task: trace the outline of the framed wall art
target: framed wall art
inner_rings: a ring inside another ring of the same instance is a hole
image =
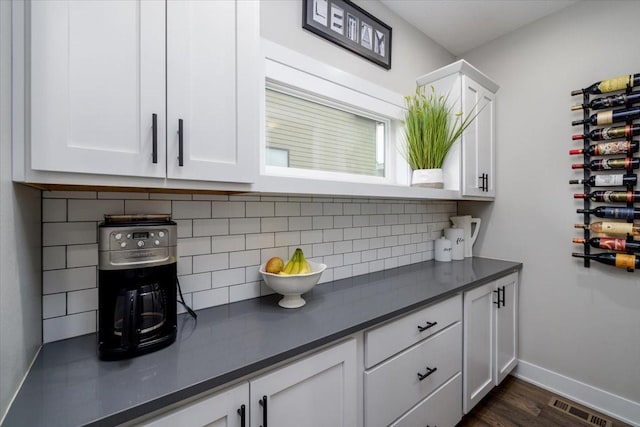
[[[303,20],[303,28],[363,57],[386,69],[391,69],[391,52],[392,28],[350,1],[346,0],[303,0],[302,10]]]

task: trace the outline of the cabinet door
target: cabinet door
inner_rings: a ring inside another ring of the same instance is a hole
[[[241,414],[237,411],[245,404],[245,420],[248,420],[249,414],[248,408],[249,388],[248,383],[244,383],[237,386],[185,405],[184,406],[146,422],[137,425],[148,427],[228,427],[240,427],[247,424],[242,424]]]
[[[468,413],[493,387],[495,374],[494,373],[494,341],[494,303],[497,299],[494,292],[495,288],[495,281],[464,293],[464,314],[463,329],[464,340],[463,391],[464,395],[463,406],[464,413]]]
[[[513,369],[517,365],[518,327],[518,274],[514,273],[498,280],[496,286],[503,294],[504,305],[502,305],[496,311],[496,337],[495,352],[496,358],[495,377],[495,385],[498,385]]]
[[[254,64],[259,52],[259,21],[258,2],[228,0],[200,1],[168,0],[167,5],[167,110],[168,114],[167,163],[167,174],[169,178],[242,182],[253,182],[258,172],[258,145],[259,117],[258,113],[259,97],[260,68]],[[179,160],[180,154],[179,121],[182,121],[182,166]]]
[[[287,365],[250,382],[251,398],[251,426],[255,427],[267,425],[281,427],[341,427],[351,427],[357,424],[357,390],[356,345],[355,340],[351,339],[328,349]],[[266,410],[260,403],[266,397]]]
[[[495,108],[494,101],[496,96],[468,77],[463,75],[463,111],[467,114],[471,111],[481,111],[464,133],[462,147],[462,196],[495,197],[495,154],[494,131]],[[486,180],[481,179],[486,174]],[[482,189],[485,184],[486,190]]]
[[[31,2],[30,101],[31,167],[36,170],[158,177],[165,177],[165,8],[163,2],[149,1],[76,1],[51,0]],[[157,118],[156,133],[158,163],[152,163],[154,113]]]

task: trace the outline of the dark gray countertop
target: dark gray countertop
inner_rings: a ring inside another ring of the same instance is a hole
[[[96,352],[96,333],[44,345],[6,417],[4,426],[45,426],[115,425],[234,380],[411,310],[431,303],[521,269],[521,263],[478,258],[448,263],[430,261],[322,284],[303,296],[307,302],[304,307],[292,310],[281,308],[276,304],[281,296],[273,295],[198,311],[197,323],[185,315],[179,316],[177,342],[169,347],[150,354],[123,361],[107,362],[98,360]]]

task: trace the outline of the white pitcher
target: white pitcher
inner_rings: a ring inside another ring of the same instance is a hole
[[[465,257],[472,257],[472,248],[478,235],[479,229],[481,222],[481,218],[472,218],[469,214],[464,216],[459,216],[449,218],[453,224],[455,228],[462,228],[464,232]],[[472,225],[475,224],[475,226],[472,233]]]

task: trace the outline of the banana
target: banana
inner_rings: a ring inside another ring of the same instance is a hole
[[[287,263],[284,268],[279,274],[284,275],[307,274],[312,272],[311,268],[302,251],[300,248],[296,248],[296,249],[290,259]]]
[[[301,249],[298,248],[299,252],[299,257],[301,266],[298,272],[298,274],[306,274],[311,273],[311,269],[309,264],[307,260],[305,258],[303,253]]]

